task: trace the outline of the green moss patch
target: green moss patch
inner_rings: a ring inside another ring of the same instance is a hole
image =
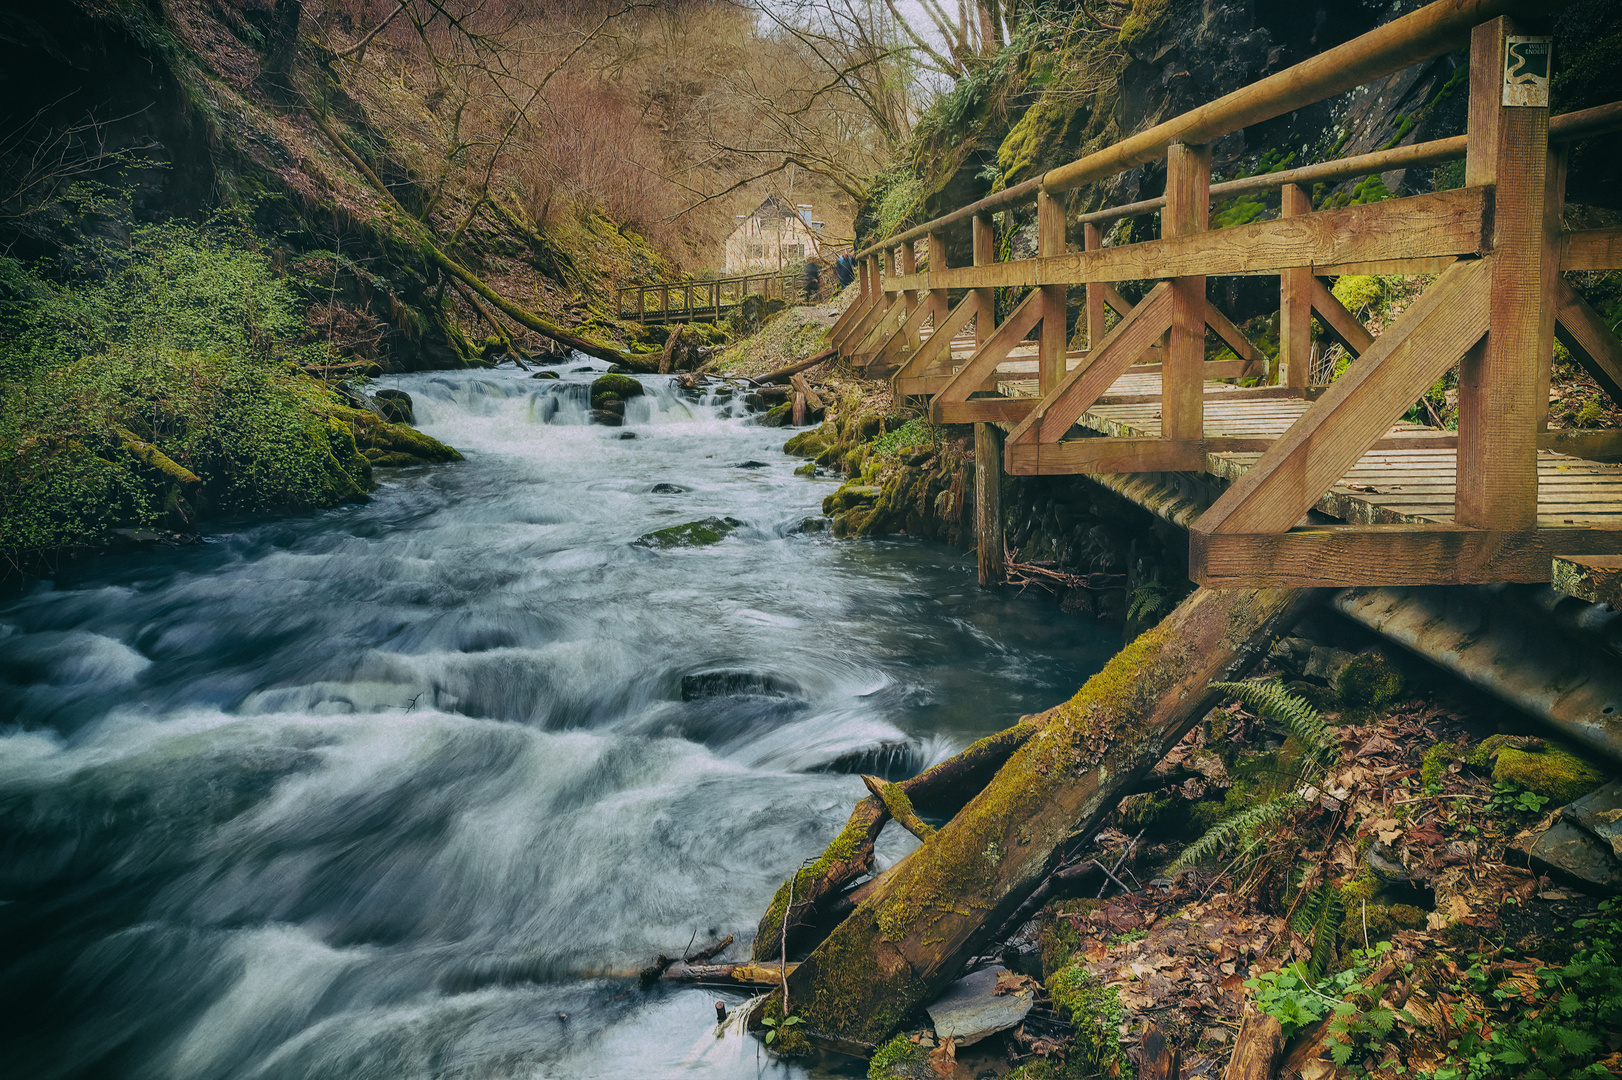
[[[1578,755],[1547,741],[1542,741],[1538,749],[1520,749],[1504,745],[1498,750],[1492,776],[1495,782],[1516,784],[1549,798],[1557,804],[1568,803],[1604,784],[1607,778],[1594,764]]]
[[[709,517],[699,520],[656,530],[639,537],[636,543],[640,545],[655,548],[698,547],[717,543],[736,530],[741,523],[729,518]]]

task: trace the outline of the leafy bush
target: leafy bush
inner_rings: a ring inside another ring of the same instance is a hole
[[[0,260],[0,550],[15,566],[67,547],[99,545],[118,526],[189,525],[201,512],[320,507],[362,496],[371,485],[370,466],[355,444],[354,411],[286,362],[325,359],[325,346],[304,341],[299,299],[246,234],[222,220],[202,226],[176,222],[130,227],[127,246],[92,240],[75,249],[63,279],[51,280],[13,260]]]

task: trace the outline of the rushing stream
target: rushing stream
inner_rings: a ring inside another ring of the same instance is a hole
[[[1116,647],[1114,633],[1032,597],[987,594],[974,587],[972,557],[916,540],[837,542],[799,528],[833,487],[792,475],[781,432],[753,425],[722,401],[688,402],[655,376],[620,430],[587,424],[585,361],[550,383],[509,371],[423,374],[387,380],[414,395],[420,427],[465,452],[467,462],[394,472],[369,503],[304,517],[221,526],[207,545],[95,559],[0,602],[0,1073],[21,1078],[720,1077],[850,1072],[839,1064],[776,1065],[750,1037],[715,1032],[713,1001],[744,995],[664,986],[645,993],[627,975],[655,955],[731,933],[745,941],[777,883],[832,836],[864,790],[854,771],[910,772],[1071,693]],[[656,550],[633,543],[644,532],[715,514],[744,524],[712,547]],[[881,841],[881,861],[894,861],[914,842],[892,826]]]

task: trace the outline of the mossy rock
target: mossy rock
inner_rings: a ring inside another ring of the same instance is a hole
[[[536,380],[559,380],[560,376],[556,371],[546,370],[534,372],[530,377]]]
[[[1551,799],[1555,804],[1564,805],[1605,784],[1607,775],[1589,761],[1555,744],[1540,740],[1540,749],[1529,749],[1501,746],[1498,750],[1492,776],[1496,783],[1513,783]]]
[[[845,483],[834,493],[823,500],[823,514],[834,516],[845,513],[856,507],[877,500],[882,493],[882,489],[877,486],[854,483]]]
[[[370,448],[382,449],[393,453],[409,455],[422,461],[443,462],[464,460],[462,455],[450,446],[405,424],[391,423],[373,423],[358,433],[360,439],[368,443]]]
[[[783,451],[788,454],[805,458],[815,458],[826,452],[837,440],[837,428],[834,424],[825,422],[820,427],[802,432],[789,439],[784,445]]]
[[[410,454],[372,449],[368,449],[362,453],[374,467],[403,467],[424,464],[423,460]]]
[[[1397,931],[1405,929],[1423,930],[1427,925],[1428,914],[1424,909],[1408,904],[1373,904],[1347,903],[1343,920],[1339,929],[1340,941],[1346,946],[1362,948],[1366,936],[1369,943],[1387,940]]]
[[[1405,689],[1405,680],[1400,670],[1388,660],[1375,653],[1363,653],[1351,660],[1341,671],[1336,680],[1336,689],[1343,704],[1351,707],[1374,708],[1385,708],[1398,699]]]
[[[620,374],[604,374],[592,382],[590,390],[590,403],[592,408],[601,409],[611,402],[617,401],[621,402],[644,394],[644,387],[638,380],[628,375]]]
[[[761,418],[759,422],[764,426],[773,427],[791,426],[793,407],[791,403],[786,402],[769,409]]]
[[[869,1061],[867,1080],[936,1080],[937,1075],[927,1063],[928,1049],[913,1041],[919,1033],[903,1033],[877,1048]]]
[[[374,392],[373,399],[386,420],[392,423],[415,424],[415,419],[412,397],[406,392],[395,389],[382,389]]]
[[[803,476],[809,478],[815,477],[817,468],[815,462],[806,462],[805,464],[794,469],[793,474],[797,476]]]
[[[705,546],[719,542],[743,524],[735,519],[719,517],[710,517],[654,531],[640,537],[635,543],[643,546],[659,548],[690,547]]]

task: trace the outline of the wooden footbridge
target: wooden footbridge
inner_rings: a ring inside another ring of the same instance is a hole
[[[840,353],[874,373],[891,373],[897,394],[927,398],[935,422],[976,424],[983,576],[1001,574],[996,474],[1087,473],[1127,491],[1126,474],[1195,474],[1214,494],[1190,522],[1190,577],[1207,586],[1548,582],[1555,557],[1578,567],[1622,554],[1622,466],[1591,459],[1622,458],[1622,433],[1547,431],[1551,354],[1557,337],[1615,400],[1622,401],[1622,344],[1562,278],[1562,272],[1622,267],[1622,229],[1567,231],[1562,225],[1567,144],[1622,127],[1622,103],[1550,118],[1547,16],[1560,5],[1506,0],[1445,0],[1114,145],[860,251],[861,294],[831,331]],[[1210,182],[1212,141],[1469,44],[1468,134],[1219,184]],[[1307,186],[1464,158],[1463,188],[1314,212]],[[1208,276],[1276,274],[1280,283],[1279,357],[1273,364],[1206,298]],[[1349,273],[1437,275],[1426,291],[1376,339],[1319,279]],[[1165,196],[1067,219],[1063,194],[1163,157],[1168,172]],[[1035,202],[1037,255],[1000,263],[993,258],[992,215]],[[1431,385],[1458,364],[1458,431],[1399,422]],[[1280,217],[1211,231],[1211,200],[1280,190]],[[1309,383],[1313,316],[1356,359],[1327,387]],[[1159,239],[1105,247],[1102,229],[1112,220],[1159,211]],[[1068,352],[1066,314],[1070,286],[1084,286],[1088,349]],[[956,227],[972,230],[973,266],[947,267],[944,240]],[[995,322],[994,289],[1029,290],[1002,322]],[[1112,283],[1158,281],[1138,303],[1127,303]],[[1228,345],[1237,360],[1207,361],[1207,331]],[[1120,318],[1106,331],[1105,308]]]
[[[702,281],[663,282],[649,285],[620,287],[617,291],[617,306],[620,317],[648,324],[679,322],[714,322],[739,307],[749,295],[759,295],[767,299],[785,299],[790,278],[779,271]]]

